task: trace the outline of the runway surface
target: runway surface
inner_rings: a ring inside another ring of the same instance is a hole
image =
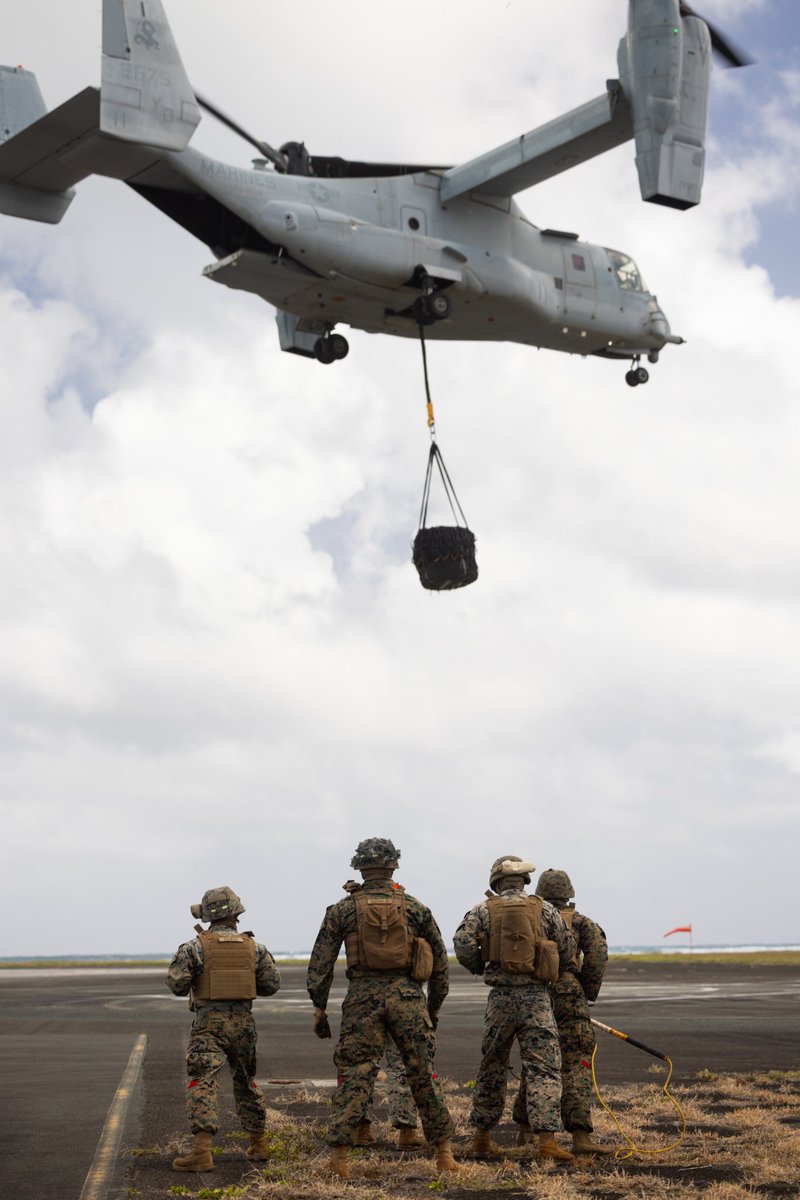
[[[163,985],[163,969],[0,971],[0,1066],[4,1083],[0,1105],[0,1176],[3,1196],[13,1200],[38,1200],[47,1195],[78,1200],[99,1144],[106,1116],[140,1034],[148,1035],[144,1063],[128,1108],[122,1141],[127,1147],[157,1145],[184,1131],[184,1052],[191,1019],[186,1000],[173,998]],[[676,1082],[688,1081],[701,1069],[732,1072],[800,1069],[800,968],[728,965],[612,963],[593,1016],[673,1058]],[[324,1087],[333,1085],[332,1042],[321,1042],[311,1034],[311,1008],[304,986],[304,968],[282,968],[282,989],[275,997],[255,1002],[259,1034],[259,1078],[263,1081],[314,1080]],[[463,1083],[476,1075],[487,988],[456,967],[439,1027],[437,1067],[441,1075]],[[597,1069],[601,1083],[646,1080],[653,1059],[615,1039],[600,1033]],[[345,981],[338,969],[329,1009],[335,1036]]]

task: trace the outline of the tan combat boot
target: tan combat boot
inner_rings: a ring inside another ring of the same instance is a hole
[[[552,1132],[539,1132],[538,1137],[539,1144],[538,1148],[540,1157],[562,1162],[573,1162],[575,1157],[562,1147],[556,1142]]]
[[[176,1157],[173,1161],[172,1167],[175,1171],[204,1173],[214,1169],[214,1165],[211,1151],[212,1139],[213,1134],[200,1132],[194,1134],[194,1146],[188,1154]]]
[[[401,1150],[407,1150],[420,1148],[425,1144],[425,1140],[418,1131],[414,1127],[406,1126],[400,1126],[398,1134],[397,1147]]]
[[[348,1146],[342,1145],[331,1146],[329,1165],[329,1169],[331,1173],[344,1180],[350,1179],[349,1150]]]
[[[476,1129],[472,1145],[472,1152],[476,1157],[485,1158],[500,1155],[502,1152],[500,1147],[492,1141],[491,1130]]]
[[[376,1139],[371,1130],[371,1123],[368,1121],[361,1121],[357,1127],[354,1137],[353,1144],[357,1146],[366,1146],[375,1144]]]
[[[517,1129],[516,1146],[524,1146],[533,1143],[535,1139],[534,1134],[530,1126],[527,1122],[517,1122]]]
[[[612,1154],[613,1150],[598,1144],[592,1141],[590,1132],[585,1130],[574,1130],[572,1136],[574,1154],[604,1156]]]
[[[257,1132],[249,1131],[249,1145],[245,1153],[248,1158],[257,1161],[267,1161],[270,1155],[269,1148],[265,1131]]]
[[[459,1170],[458,1165],[455,1160],[452,1153],[451,1139],[447,1138],[436,1144],[436,1169],[440,1172],[455,1172]]]

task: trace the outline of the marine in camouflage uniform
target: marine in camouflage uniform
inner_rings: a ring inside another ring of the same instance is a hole
[[[473,974],[483,974],[490,991],[485,1015],[481,1062],[476,1080],[471,1117],[476,1133],[472,1150],[481,1157],[501,1152],[491,1139],[491,1131],[501,1119],[505,1103],[510,1054],[515,1038],[519,1045],[526,1090],[527,1117],[531,1129],[537,1132],[541,1156],[569,1162],[573,1157],[556,1144],[553,1133],[560,1128],[561,1064],[558,1035],[547,984],[530,975],[503,970],[499,962],[485,962],[481,944],[487,945],[490,931],[489,904],[484,900],[468,911],[453,938],[457,960]],[[490,887],[502,898],[522,895],[534,866],[511,854],[496,859],[490,871]],[[558,911],[545,901],[541,909],[541,937],[555,943],[560,967],[566,967],[574,953],[574,944]]]
[[[387,1031],[385,1056],[386,1094],[390,1124],[398,1133],[397,1147],[402,1150],[417,1149],[425,1143],[417,1129],[417,1110],[408,1082],[406,1070],[399,1052],[390,1034]],[[374,1091],[366,1101],[365,1108],[355,1134],[354,1144],[361,1146],[373,1145],[376,1140],[371,1128]]]
[[[417,1132],[417,1111],[408,1082],[405,1066],[391,1035],[387,1031],[385,1056],[386,1092],[390,1123],[398,1132],[398,1149],[417,1149],[424,1141]],[[374,1091],[367,1100],[363,1114],[355,1135],[355,1144],[368,1147],[376,1141],[371,1129]],[[361,884],[349,879],[342,887],[349,895],[361,889]]]
[[[243,1130],[251,1136],[247,1154],[252,1159],[264,1161],[268,1156],[265,1134],[265,1099],[255,1080],[257,1033],[250,999],[200,999],[194,995],[203,972],[205,951],[200,936],[178,947],[169,967],[165,983],[176,996],[192,995],[189,1007],[195,1014],[190,1035],[186,1064],[188,1076],[187,1109],[191,1131],[195,1136],[195,1148],[188,1155],[177,1157],[172,1166],[178,1171],[206,1171],[212,1169],[211,1140],[218,1129],[217,1098],[220,1071],[227,1062],[232,1073],[235,1105]],[[230,888],[209,889],[200,905],[192,905],[192,915],[209,922],[208,934],[236,934],[239,915],[245,911],[240,899]],[[258,996],[270,996],[280,988],[280,976],[267,947],[255,942],[255,991]]]
[[[457,1170],[449,1142],[455,1128],[434,1073],[435,1033],[439,1011],[448,991],[448,961],[441,934],[430,910],[414,897],[404,893],[407,924],[410,936],[427,940],[433,955],[433,967],[425,996],[422,985],[411,978],[410,968],[374,969],[355,964],[347,967],[348,991],[343,1005],[340,1035],[333,1059],[338,1069],[338,1086],[332,1098],[333,1114],[326,1137],[331,1148],[331,1170],[342,1178],[349,1177],[348,1147],[356,1143],[358,1127],[362,1123],[389,1034],[397,1047],[427,1140],[436,1146],[439,1170]],[[315,1010],[316,1030],[320,1036],[327,1036],[326,1008],[336,961],[345,938],[358,930],[355,895],[350,894],[326,910],[309,962],[307,988]],[[370,897],[393,896],[398,890],[391,877],[401,855],[389,839],[370,838],[360,843],[350,864],[365,878],[361,891]]]
[[[390,1034],[387,1034],[385,1055],[386,1071],[386,1089],[390,1123],[397,1130],[417,1128],[417,1111],[408,1082],[407,1072],[399,1051]]]
[[[612,1152],[590,1139],[593,1128],[590,1108],[592,1092],[591,1061],[595,1040],[588,1004],[598,998],[608,959],[606,936],[602,928],[588,917],[578,912],[570,901],[575,893],[568,875],[562,870],[550,869],[542,873],[535,892],[558,908],[571,930],[576,946],[576,954],[551,987],[554,1015],[557,1023],[562,1059],[562,1088],[561,1115],[564,1128],[572,1134],[574,1152],[586,1154],[608,1154]],[[514,1105],[513,1118],[523,1132],[528,1122],[526,1110],[525,1081],[523,1076]]]

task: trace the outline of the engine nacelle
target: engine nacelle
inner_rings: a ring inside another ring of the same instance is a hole
[[[644,200],[685,210],[700,202],[704,172],[709,80],[711,65],[711,41],[707,25],[697,17],[681,17],[678,0],[629,0],[628,34],[619,45],[618,62],[621,85],[632,110],[641,195]]]

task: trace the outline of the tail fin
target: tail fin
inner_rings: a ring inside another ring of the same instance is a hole
[[[18,134],[40,120],[47,112],[35,75],[19,67],[0,66],[0,146],[8,142]],[[4,178],[0,168],[0,213],[54,224],[60,221],[75,195],[71,190],[45,191]]]
[[[157,161],[164,151],[184,151],[200,119],[200,112],[159,0],[103,0],[102,89],[86,88],[51,113],[47,113],[35,76],[19,68],[0,67],[0,213],[51,223],[60,221],[74,197],[73,185],[93,173],[124,179]]]
[[[200,120],[201,115],[160,0],[103,0],[103,42],[100,131],[118,139],[172,151],[184,150]]]
[[[4,142],[37,120],[47,112],[35,75],[21,67],[16,68],[0,66],[0,143]]]

